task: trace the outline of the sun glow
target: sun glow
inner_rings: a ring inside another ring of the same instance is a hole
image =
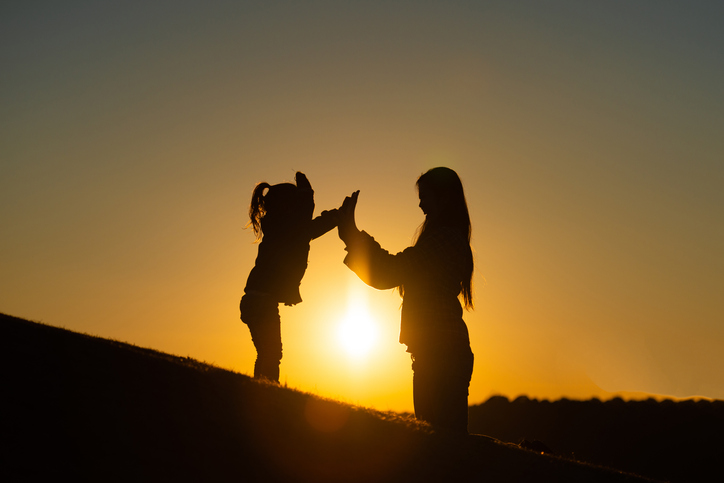
[[[377,342],[378,332],[376,324],[370,315],[364,303],[355,303],[350,305],[346,315],[338,327],[337,337],[341,347],[347,355],[353,358],[358,359],[368,354]]]

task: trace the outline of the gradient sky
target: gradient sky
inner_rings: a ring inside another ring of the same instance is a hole
[[[292,181],[295,170],[305,171],[316,190],[317,211],[338,206],[346,195],[359,188],[358,225],[393,253],[407,247],[422,218],[414,185],[419,174],[441,164],[457,170],[464,182],[474,226],[476,311],[466,314],[476,360],[470,395],[471,405],[495,394],[554,399],[642,393],[671,397],[724,397],[724,3],[706,1],[670,1],[220,2],[150,1],[5,1],[0,15],[0,312],[198,359],[249,374],[256,354],[246,327],[238,319],[238,301],[257,252],[252,232],[244,229],[251,191],[256,182]],[[303,390],[381,409],[412,410],[410,358],[397,342],[400,300],[396,292],[371,290],[343,265],[344,247],[334,232],[313,242],[300,306],[281,308],[284,349],[281,382]],[[351,312],[370,314],[365,321],[377,331],[369,352],[355,355],[344,349],[337,334]]]

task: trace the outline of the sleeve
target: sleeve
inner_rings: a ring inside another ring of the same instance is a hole
[[[419,266],[424,256],[424,248],[417,246],[410,247],[394,256],[385,250],[366,232],[360,232],[346,247],[348,254],[345,258],[344,263],[359,276],[361,280],[374,288],[382,290],[394,288],[403,284],[405,280],[414,270],[414,266]]]
[[[310,232],[310,239],[315,239],[325,234],[337,226],[337,222],[334,209],[330,211],[324,211],[318,216],[311,221]]]

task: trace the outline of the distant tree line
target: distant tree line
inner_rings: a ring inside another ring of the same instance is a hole
[[[640,401],[625,401],[618,397],[604,402],[598,399],[583,401],[563,399],[557,401],[537,400],[522,396],[511,401],[501,396],[494,396],[482,404],[470,407],[469,430],[473,433],[483,434],[530,448],[634,473],[656,479],[675,481],[706,481],[714,474],[720,473],[719,459],[724,455],[724,400],[685,400],[681,401],[648,399]]]

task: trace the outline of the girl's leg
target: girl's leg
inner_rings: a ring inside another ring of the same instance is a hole
[[[456,434],[467,434],[468,412],[468,390],[473,368],[473,355],[469,347],[450,354],[414,354],[413,359],[413,395],[416,418],[429,422],[437,430],[444,432]]]
[[[436,378],[434,372],[430,370],[430,362],[425,356],[418,354],[412,354],[413,384],[413,399],[415,418],[434,424],[436,412],[435,395]]]
[[[247,295],[242,298],[240,306],[242,320],[249,328],[257,353],[254,371],[254,378],[265,378],[275,382],[279,382],[279,368],[282,357],[282,349],[280,319],[277,303],[267,296]]]

